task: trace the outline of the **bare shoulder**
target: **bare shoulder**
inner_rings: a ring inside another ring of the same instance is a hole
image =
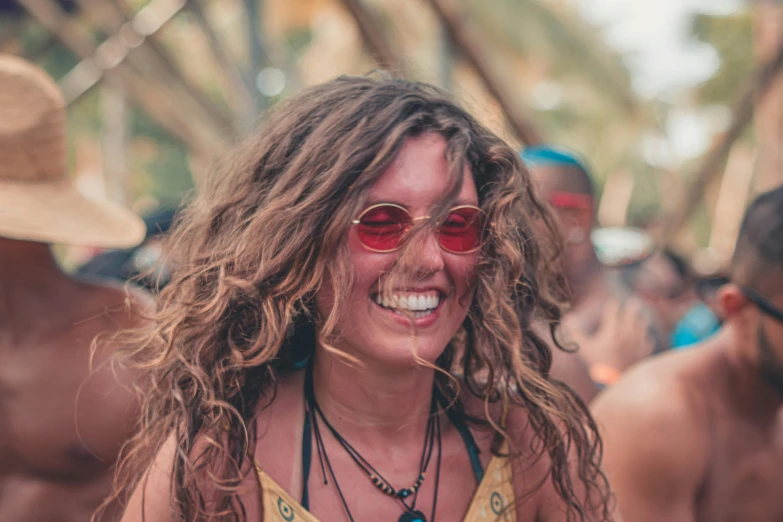
[[[546,449],[553,444],[553,440],[535,429],[527,412],[521,408],[515,408],[508,413],[508,432],[513,445],[512,464],[516,497],[525,500],[517,510],[518,520],[535,520],[541,522],[566,522],[572,519],[574,502],[580,505],[586,522],[621,522],[621,518],[611,494],[607,480],[600,467],[599,453],[595,453],[594,440],[586,430],[576,437],[573,428],[580,432],[578,425],[567,429],[562,419],[553,419],[555,428],[563,437],[564,443],[562,461],[556,461]],[[568,490],[568,498],[562,494]]]
[[[76,420],[80,435],[93,452],[110,461],[114,459],[121,445],[134,432],[140,399],[134,388],[139,373],[123,364],[117,358],[118,344],[114,335],[126,329],[141,326],[152,305],[151,297],[141,291],[131,290],[118,286],[84,284],[85,305],[78,317],[82,317],[65,335],[61,344],[68,349],[69,359],[68,364],[78,384],[75,404],[76,408]]]
[[[141,478],[136,488],[130,495],[121,522],[167,522],[172,520],[171,505],[172,496],[171,485],[177,448],[176,439],[172,434],[165,442],[160,449],[151,465]]]
[[[144,326],[155,311],[155,303],[153,297],[141,289],[127,285],[110,282],[77,281],[82,294],[81,305],[72,311],[73,316],[67,336],[70,340],[74,341],[73,346],[79,349],[86,347],[90,353],[91,367],[98,369],[105,364],[112,363],[118,346],[116,334]]]
[[[129,496],[121,522],[166,522],[182,519],[173,506],[176,505],[173,481],[176,459],[180,458],[180,449],[175,436],[171,433],[160,447],[151,464]],[[191,494],[196,492],[204,502],[204,509],[211,513],[217,511],[213,494],[226,494],[225,485],[218,485],[218,479],[226,469],[219,464],[224,461],[217,459],[218,464],[198,472],[188,484],[188,488]],[[263,520],[263,507],[260,499],[258,479],[251,462],[246,461],[243,467],[242,478],[236,490],[247,520]],[[196,436],[190,455],[192,459],[203,452],[210,445],[216,444],[214,439],[205,435]],[[178,470],[176,480],[182,481],[187,472]]]
[[[480,400],[474,397],[463,399],[467,413],[485,418],[488,413],[494,422],[500,424],[503,419],[508,440],[508,452],[513,477],[517,519],[521,521],[564,522],[568,519],[566,507],[552,480],[552,470],[553,462],[546,450],[546,442],[531,421],[528,411],[520,406],[512,406],[506,409],[505,414],[501,405],[497,403],[486,405]],[[567,460],[566,480],[569,481],[576,498],[586,497],[587,488],[584,479],[580,478],[576,466],[578,454],[573,448]],[[587,520],[594,522],[608,520],[598,515],[600,508],[594,513],[587,513]],[[609,520],[616,522],[620,521],[619,515],[613,516]],[[591,477],[590,482],[599,481],[601,477]],[[491,441],[490,437],[484,439],[488,445]],[[599,474],[597,466],[593,473]],[[562,424],[558,421],[554,421],[557,426]]]
[[[671,421],[678,425],[685,420],[687,424],[697,424],[707,421],[707,403],[703,384],[708,378],[704,370],[709,367],[713,356],[707,348],[699,347],[683,351],[671,352],[652,357],[636,365],[626,372],[620,380],[597,397],[592,406],[593,415],[599,422],[599,427],[608,422],[613,426],[612,420],[619,415],[623,417],[622,427],[626,428],[638,423]]]
[[[710,367],[713,356],[708,347],[698,347],[686,351],[663,354],[641,363],[625,374],[622,379],[598,397],[593,404],[593,412],[604,443],[604,466],[614,487],[624,515],[633,520],[689,520],[696,494],[704,479],[709,464],[711,415],[708,397],[710,385],[704,369]]]
[[[149,315],[155,308],[155,302],[152,296],[140,288],[109,281],[78,280],[77,284],[85,297],[82,314],[84,324],[97,320],[96,328],[114,328],[118,329],[135,327],[144,322],[144,318]]]

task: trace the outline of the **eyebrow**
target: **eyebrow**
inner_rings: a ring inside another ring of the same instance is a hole
[[[368,198],[365,204],[369,207],[370,206],[381,204],[394,204],[409,210],[409,206],[406,204],[398,201],[386,199],[374,198]],[[477,201],[476,203],[461,199],[454,202],[454,206],[461,206],[466,205],[479,206],[479,203]]]

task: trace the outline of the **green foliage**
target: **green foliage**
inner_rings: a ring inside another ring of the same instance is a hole
[[[146,195],[152,196],[164,205],[178,205],[185,194],[193,188],[192,180],[189,174],[189,169],[187,151],[184,145],[163,130],[142,111],[133,110],[131,120],[131,133],[137,143],[141,145],[149,145],[150,154],[141,154],[131,161],[134,176],[132,185],[133,195],[137,198]]]
[[[164,205],[176,205],[193,186],[189,171],[187,149],[135,106],[130,106],[130,132],[128,158],[130,182],[129,201],[150,196]],[[72,171],[75,166],[74,143],[83,139],[99,140],[102,129],[99,84],[68,108],[67,130],[69,137],[69,165]],[[45,69],[56,80],[61,78],[82,61],[64,45],[57,43],[37,58],[38,65]],[[23,56],[36,55],[50,37],[47,31],[40,24],[28,23],[20,36]],[[17,18],[0,18],[0,31],[11,24],[20,23]],[[147,4],[146,0],[131,2],[137,7]]]
[[[734,98],[742,84],[754,68],[753,51],[753,25],[752,14],[749,10],[734,15],[718,17],[714,16],[700,15],[694,18],[692,26],[693,34],[700,40],[713,46],[716,50],[720,58],[720,67],[716,74],[702,85],[698,90],[699,101],[703,104],[728,104]]]
[[[600,36],[600,31],[563,9],[556,10],[540,0],[468,0],[468,6],[492,45],[511,48],[518,54],[533,62],[544,64],[551,75],[562,82],[574,81],[588,84],[609,103],[609,109],[629,110],[639,102],[632,90],[630,74],[621,57],[604,43]]]
[[[73,53],[69,49],[62,45],[54,45],[38,63],[38,65],[44,68],[53,78],[57,79],[61,78],[82,61]]]
[[[284,45],[291,54],[291,58],[298,58],[309,46],[312,40],[312,32],[310,28],[298,27],[287,32],[284,36]]]

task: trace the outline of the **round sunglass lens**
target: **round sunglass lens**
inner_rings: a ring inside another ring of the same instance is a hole
[[[359,240],[370,249],[381,251],[389,251],[397,249],[411,223],[411,216],[403,209],[389,204],[368,209],[361,217],[357,228]]]
[[[439,240],[443,248],[449,251],[457,253],[469,252],[478,249],[481,245],[483,230],[483,224],[482,213],[476,208],[467,207],[453,210],[448,215],[445,221],[441,226],[439,230]]]

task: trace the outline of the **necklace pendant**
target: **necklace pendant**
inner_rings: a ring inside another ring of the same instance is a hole
[[[427,522],[425,515],[421,512],[417,510],[412,511],[407,511],[400,516],[397,522]]]

